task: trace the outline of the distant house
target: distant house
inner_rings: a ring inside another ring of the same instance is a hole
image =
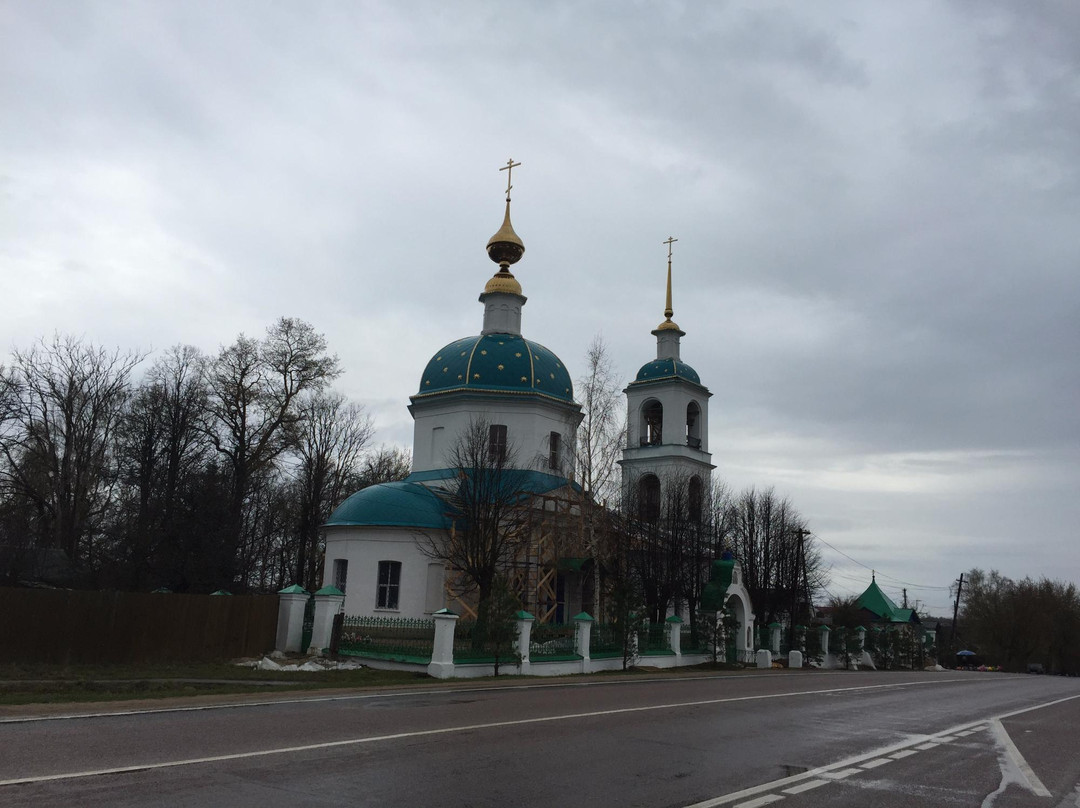
[[[876,576],[872,575],[872,582],[862,594],[856,599],[856,605],[863,613],[869,623],[880,624],[920,624],[920,619],[915,611],[897,606],[880,588],[876,583]]]

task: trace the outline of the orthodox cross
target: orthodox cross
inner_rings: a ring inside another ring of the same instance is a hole
[[[510,199],[510,191],[512,188],[511,180],[513,168],[521,165],[520,161],[515,163],[511,157],[505,166],[501,167],[500,171],[504,170],[508,171],[508,183],[506,191],[508,202]]]
[[[669,265],[672,257],[672,244],[678,241],[678,239],[669,236],[667,240],[662,243],[668,246],[668,257]]]

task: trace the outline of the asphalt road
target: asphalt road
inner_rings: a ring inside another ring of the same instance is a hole
[[[783,801],[784,806],[1080,806],[1080,679],[977,673],[763,672],[740,675],[616,678],[597,681],[517,682],[510,686],[464,684],[438,690],[282,698],[231,706],[75,716],[27,715],[0,719],[0,806],[98,805],[119,806],[330,806],[676,806],[753,808]]]

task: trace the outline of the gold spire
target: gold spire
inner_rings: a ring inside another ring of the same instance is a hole
[[[664,312],[665,317],[665,321],[658,326],[656,330],[669,330],[682,331],[672,320],[673,313],[672,304],[672,244],[679,240],[669,236],[668,240],[661,242],[668,246],[667,276],[666,295],[666,304]]]
[[[486,247],[490,259],[499,264],[499,270],[486,284],[484,292],[507,292],[519,295],[523,294],[520,284],[509,271],[509,266],[519,261],[525,250],[524,245],[513,229],[510,216],[511,188],[512,168],[522,165],[511,158],[500,170],[508,171],[508,182],[506,192],[506,204],[503,223],[499,230],[489,240]]]

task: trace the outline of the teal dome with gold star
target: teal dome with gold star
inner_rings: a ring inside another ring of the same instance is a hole
[[[689,365],[677,359],[671,358],[663,358],[650,361],[640,368],[635,379],[635,383],[640,383],[681,379],[700,385],[701,383],[698,373]]]
[[[455,392],[484,393],[496,395],[526,395],[573,403],[573,385],[569,374],[561,360],[552,352],[540,344],[514,334],[491,333],[457,340],[444,347],[428,362],[422,374],[418,391],[412,400]]]

